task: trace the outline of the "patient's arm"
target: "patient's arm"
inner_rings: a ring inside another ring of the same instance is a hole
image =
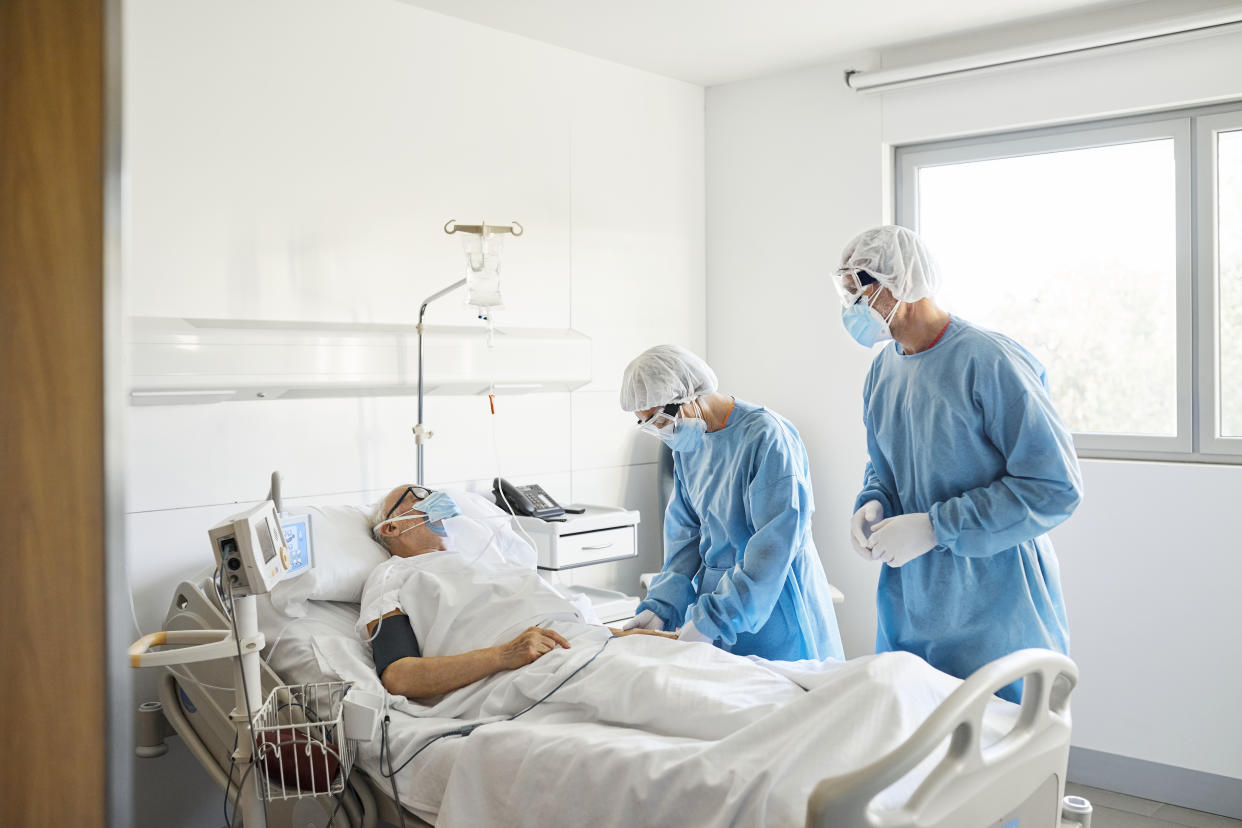
[[[610,627],[608,628],[614,637],[620,637],[632,635],[650,635],[677,640],[678,636],[676,632],[651,630],[639,628],[633,628],[624,630]]]
[[[504,670],[520,667],[537,659],[558,646],[570,648],[569,642],[554,631],[532,626],[511,641],[501,645],[449,656],[426,657],[413,655],[397,659],[387,666],[380,677],[383,685],[389,693],[415,699],[424,699],[447,693]],[[368,623],[368,631],[373,634],[377,620]],[[385,614],[384,618],[403,614],[399,610]]]

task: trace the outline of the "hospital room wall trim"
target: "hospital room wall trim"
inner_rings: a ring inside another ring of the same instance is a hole
[[[1231,777],[1191,770],[1161,763],[1143,761],[1080,747],[1072,747],[1066,776],[1077,783],[1130,795],[1242,820],[1242,780]]]

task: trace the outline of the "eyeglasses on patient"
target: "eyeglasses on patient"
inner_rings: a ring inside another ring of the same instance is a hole
[[[420,501],[430,496],[434,491],[420,486],[407,486],[399,498],[385,515],[384,520],[390,519],[408,496],[413,495],[415,502]]]

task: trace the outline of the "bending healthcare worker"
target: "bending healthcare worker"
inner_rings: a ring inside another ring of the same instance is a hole
[[[850,528],[852,548],[864,558],[882,562],[877,595],[877,652],[901,650],[917,654],[942,671],[963,679],[987,662],[1020,648],[1037,647],[1068,653],[1069,633],[1056,555],[1046,533],[1070,516],[1081,500],[1081,476],[1071,436],[1052,405],[1042,365],[1016,341],[945,313],[932,300],[941,277],[921,238],[905,227],[883,226],[863,232],[845,246],[836,280],[846,331],[863,347],[894,339],[875,356],[862,388],[868,459]],[[1015,703],[1020,699],[1020,680],[997,693]]]
[[[810,532],[814,507],[807,454],[794,426],[771,410],[717,393],[717,376],[701,358],[681,347],[661,344],[640,354],[625,369],[620,397],[621,408],[637,414],[641,430],[668,443],[674,457],[674,489],[664,517],[665,562],[627,627],[678,631],[681,640],[712,642],[728,652],[777,660],[844,658],[826,577]]]

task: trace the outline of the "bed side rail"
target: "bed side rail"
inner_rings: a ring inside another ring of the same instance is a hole
[[[961,828],[977,822],[963,822],[965,812],[979,813],[978,826],[991,826],[1035,791],[1049,774],[1063,775],[1069,741],[1069,697],[1078,680],[1077,666],[1066,655],[1043,649],[1022,649],[985,665],[965,680],[903,744],[872,764],[851,773],[826,779],[817,784],[807,804],[807,827],[858,826],[881,828],[952,826]],[[985,751],[981,744],[984,714],[995,692],[1019,679],[1024,680],[1020,711],[1013,729]],[[901,809],[881,811],[871,805],[876,796],[902,777],[941,746],[948,737],[948,750]],[[986,802],[977,801],[984,791]],[[1055,799],[1050,807],[1057,811]]]

